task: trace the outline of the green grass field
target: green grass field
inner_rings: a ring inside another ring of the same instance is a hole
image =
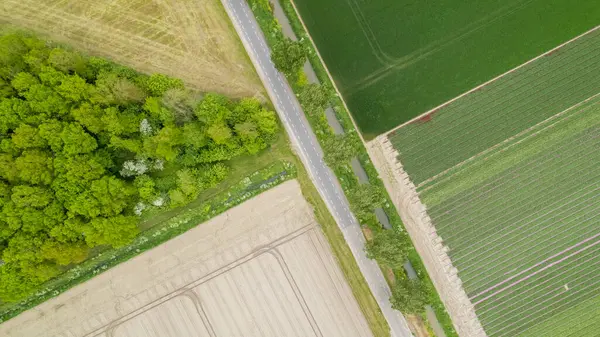
[[[481,0],[475,1],[437,0],[429,1],[383,0],[377,1],[355,0],[295,0],[298,9],[363,134],[369,139],[419,115],[500,74],[598,25],[600,6],[595,0],[580,0],[575,6],[571,0]]]
[[[567,336],[598,337],[600,305],[600,166],[600,31],[595,31],[566,46],[553,55],[539,59],[473,93],[463,97],[428,118],[398,129],[390,138],[400,154],[400,160],[417,185],[417,189],[439,234],[450,249],[449,254],[487,334],[491,337],[562,337]]]

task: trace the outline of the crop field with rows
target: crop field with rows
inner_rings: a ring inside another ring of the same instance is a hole
[[[400,153],[399,160],[412,178],[434,224],[449,251],[450,258],[458,271],[464,287],[488,336],[493,337],[595,337],[600,329],[600,237],[600,87],[600,31],[596,30],[496,81],[455,101],[442,109],[394,132],[389,138]]]
[[[479,0],[475,1],[437,0],[422,1],[390,0],[369,1],[361,0],[294,0],[297,8],[363,135],[369,139],[407,121],[480,84],[513,68],[553,47],[571,39],[598,25],[600,7],[595,0],[579,0],[575,6],[572,0]]]
[[[389,138],[401,154],[403,165],[415,184],[420,187],[425,186],[457,165],[501,142],[514,136],[597,93],[600,87],[600,28],[485,86],[480,89],[389,134]]]

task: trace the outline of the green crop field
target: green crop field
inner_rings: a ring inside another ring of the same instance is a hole
[[[458,271],[464,287],[487,334],[491,337],[597,337],[600,326],[600,169],[600,29],[589,33],[549,55],[538,59],[509,74],[390,134],[389,138],[399,152],[399,159],[417,186],[418,191],[439,234],[448,248],[450,257]]]
[[[600,28],[552,53],[533,62],[430,114],[389,134],[390,139],[397,145],[402,154],[403,164],[417,186],[421,186],[438,175],[473,156],[510,137],[525,131],[530,127],[586,99],[599,91],[600,85]]]
[[[417,1],[395,0],[368,1],[364,0],[295,0],[295,4],[362,132],[366,138],[371,138],[415,117],[472,88],[596,26],[600,15],[600,4],[595,0],[579,0],[574,4],[572,0],[476,0],[465,1],[447,0]]]

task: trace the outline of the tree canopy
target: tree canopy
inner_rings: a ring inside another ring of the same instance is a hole
[[[407,314],[420,314],[425,311],[425,307],[429,302],[427,293],[418,279],[410,280],[405,278],[396,281],[396,283],[392,287],[392,295],[390,299],[393,308]]]
[[[28,34],[12,33],[0,35],[0,258],[4,263],[0,268],[0,301],[12,301],[21,298],[71,264],[80,262],[86,258],[89,249],[100,245],[125,246],[138,234],[139,216],[148,209],[181,206],[195,199],[200,192],[216,185],[227,176],[228,168],[224,162],[236,156],[255,153],[268,147],[279,128],[274,112],[264,109],[256,99],[233,101],[218,94],[207,94],[202,97],[187,90],[181,81],[159,74],[148,76],[99,58],[85,56],[71,50],[53,45]]]
[[[307,59],[306,51],[300,41],[294,41],[289,38],[282,38],[273,46],[271,58],[274,64],[277,69],[287,76],[296,77],[303,66]]]
[[[340,165],[348,164],[352,158],[356,156],[357,151],[360,141],[357,136],[349,135],[336,135],[325,138],[323,143],[324,157],[325,162],[331,167],[334,168]]]
[[[328,106],[333,95],[332,90],[324,86],[318,84],[312,83],[314,84],[307,84],[301,88],[299,95],[299,99],[305,112],[311,115],[315,115],[324,111]]]
[[[379,231],[374,235],[373,239],[368,241],[366,245],[366,251],[369,258],[375,259],[380,263],[394,269],[401,269],[406,261],[408,250],[411,246],[408,242],[408,237],[404,234],[398,232],[395,230],[391,229],[389,230],[383,230]]]

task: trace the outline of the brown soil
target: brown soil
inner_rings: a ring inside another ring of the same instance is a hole
[[[363,226],[361,227],[364,235],[367,241],[368,241],[372,240],[373,236],[372,230],[369,227]]]
[[[419,317],[415,315],[406,315],[406,318],[408,322],[410,329],[414,335],[416,337],[431,337],[422,319],[422,318]]]

